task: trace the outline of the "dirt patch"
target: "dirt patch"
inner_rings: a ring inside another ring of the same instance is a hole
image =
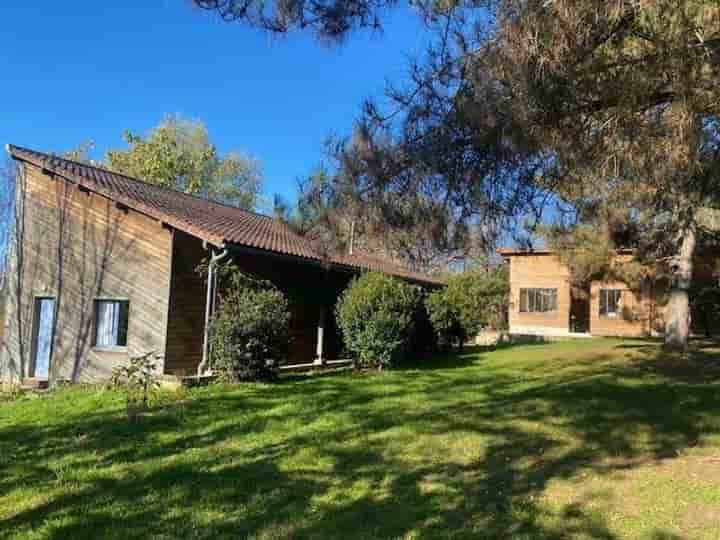
[[[694,536],[699,531],[708,531],[708,527],[720,528],[720,505],[711,505],[700,503],[698,504],[692,504],[682,516],[679,523],[681,530],[684,532]]]

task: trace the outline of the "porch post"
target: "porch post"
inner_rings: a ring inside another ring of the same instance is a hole
[[[323,351],[324,339],[325,313],[326,309],[323,304],[320,308],[319,318],[317,330],[316,357],[314,363],[314,364],[319,365],[323,365],[324,363]]]

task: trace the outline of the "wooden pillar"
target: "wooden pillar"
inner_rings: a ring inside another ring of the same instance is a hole
[[[325,316],[326,307],[323,304],[320,308],[318,324],[317,330],[316,353],[316,357],[314,362],[316,365],[320,365],[324,364],[324,358],[323,354],[324,350],[324,338]]]

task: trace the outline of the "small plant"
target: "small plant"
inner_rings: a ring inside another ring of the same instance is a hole
[[[156,372],[157,363],[159,356],[154,351],[131,357],[128,364],[114,369],[110,380],[111,385],[120,388],[125,392],[128,416],[133,420],[141,412],[147,410],[151,398],[159,387]]]
[[[0,384],[0,401],[12,401],[20,399],[24,397],[28,393],[18,384],[8,384],[4,385]]]
[[[397,362],[407,347],[416,309],[418,305],[418,295],[415,288],[385,274],[371,272],[355,279],[345,291],[340,299],[336,309],[336,318],[346,346],[355,356],[355,367],[374,367],[380,370]]]
[[[269,282],[255,279],[230,265],[223,270],[219,307],[212,322],[210,332],[210,360],[212,368],[222,377],[233,381],[271,379],[275,376],[274,366],[286,356],[289,350],[290,338],[289,325],[290,321],[289,304],[284,294]]]

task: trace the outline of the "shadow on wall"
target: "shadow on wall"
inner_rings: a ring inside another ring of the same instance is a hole
[[[59,178],[50,179],[31,166],[19,166],[16,183],[15,228],[11,246],[10,275],[8,286],[8,333],[2,357],[5,372],[15,380],[33,375],[36,327],[35,298],[50,297],[55,299],[51,333],[53,337],[49,376],[50,381],[62,379],[80,380],[84,370],[91,368],[93,357],[89,352],[93,340],[94,322],[94,300],[104,293],[108,276],[113,271],[118,273],[118,267],[112,268],[113,259],[123,260],[132,253],[137,239],[126,232],[119,234],[128,213],[112,203]],[[114,296],[129,296],[133,276],[127,271],[124,277],[115,276]]]
[[[611,540],[617,537],[587,499],[554,511],[540,498],[551,482],[589,474],[604,477],[657,460],[673,460],[685,449],[720,437],[720,421],[710,413],[720,407],[719,379],[694,381],[664,373],[663,364],[676,362],[649,345],[637,362],[620,365],[616,349],[568,363],[565,357],[548,358],[545,367],[522,360],[533,352],[521,347],[516,371],[475,351],[456,357],[445,357],[422,369],[376,376],[330,376],[292,380],[283,384],[217,388],[198,393],[181,414],[167,408],[137,426],[127,425],[117,407],[105,405],[99,413],[81,409],[42,425],[22,421],[0,430],[0,455],[14,455],[12,460],[0,462],[0,498],[29,485],[48,485],[45,497],[0,520],[1,529],[19,535],[42,529],[52,538],[90,536],[114,537],[198,534],[202,537],[315,538],[585,538]],[[650,539],[680,539],[672,532],[654,531]]]

